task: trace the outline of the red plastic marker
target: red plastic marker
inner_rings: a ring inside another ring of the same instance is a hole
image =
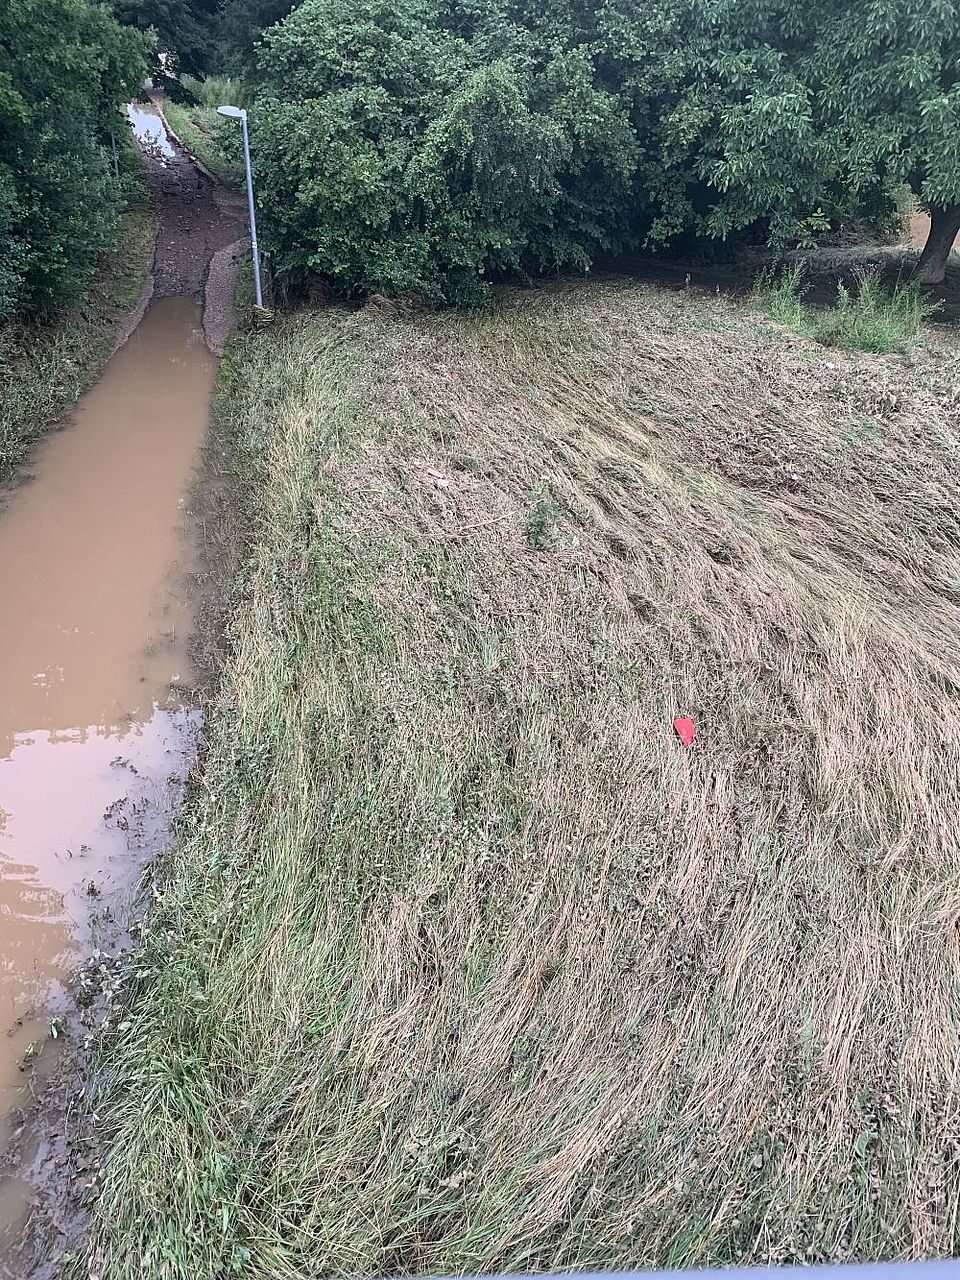
[[[673,719],[673,726],[678,736],[685,746],[690,747],[693,741],[695,734],[695,725],[692,719],[685,717],[681,717]]]

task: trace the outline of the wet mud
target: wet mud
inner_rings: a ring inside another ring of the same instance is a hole
[[[155,127],[164,128],[155,106],[138,107],[134,128],[138,140],[142,139],[145,163],[160,215],[156,249],[152,272],[156,297],[187,296],[200,303],[210,302],[205,293],[210,263],[217,252],[233,244],[245,235],[245,204],[242,196],[216,183],[200,169],[180,147],[166,139],[170,154],[163,153],[153,143]]]

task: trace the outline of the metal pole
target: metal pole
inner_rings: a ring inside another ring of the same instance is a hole
[[[252,247],[256,307],[263,308],[262,298],[256,220],[247,120],[246,110],[242,110],[241,118],[247,189],[249,218]]]

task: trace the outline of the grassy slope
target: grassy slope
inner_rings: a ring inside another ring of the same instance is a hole
[[[145,203],[129,206],[121,221],[117,249],[106,257],[82,302],[49,324],[0,326],[0,482],[10,477],[35,436],[58,422],[100,374],[113,349],[121,321],[136,304],[144,285],[153,255],[156,221],[152,208]]]
[[[220,119],[214,107],[201,104],[192,108],[168,99],[164,104],[164,113],[172,128],[188,151],[222,180],[233,186],[240,186],[243,180],[242,160],[238,162],[224,155],[219,140]]]
[[[153,926],[131,969],[126,1006],[103,1052],[99,1113],[110,1148],[90,1240],[99,1275],[165,1277],[359,1275],[918,1256],[958,1251],[958,894],[960,450],[949,368],[824,353],[725,302],[614,284],[517,296],[489,314],[411,318],[306,312],[239,343],[228,366],[225,407],[234,425],[255,540],[236,600],[225,684],[179,844],[160,873]],[[672,716],[693,714],[699,735],[689,752],[673,736]]]

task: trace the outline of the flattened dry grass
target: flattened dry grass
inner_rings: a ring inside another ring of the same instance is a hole
[[[613,283],[509,297],[485,314],[409,318],[328,312],[292,317],[235,349],[224,388],[255,537],[236,599],[224,688],[210,721],[210,748],[175,848],[157,880],[152,922],[100,1058],[98,1113],[106,1152],[87,1260],[102,1277],[339,1276],[917,1257],[960,1250],[960,1056],[958,779],[960,775],[960,439],[950,360],[885,361],[826,354],[732,304]],[[699,736],[687,751],[670,728],[675,714],[694,716]]]

